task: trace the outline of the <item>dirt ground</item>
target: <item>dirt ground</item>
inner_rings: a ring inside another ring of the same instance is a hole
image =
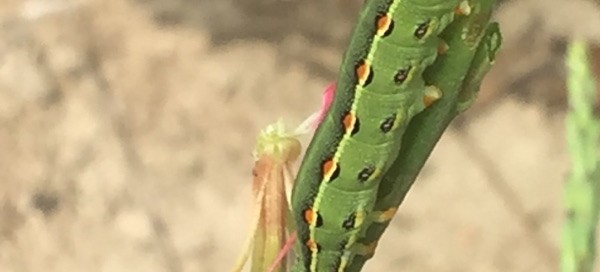
[[[0,272],[132,271],[203,272],[228,271],[241,251],[250,220],[252,153],[260,129],[280,118],[295,126],[319,106],[321,92],[334,77],[360,1],[344,2],[255,0],[242,2],[199,0],[1,0],[0,11]],[[562,188],[569,166],[564,129],[565,103],[563,56],[565,39],[578,36],[600,44],[600,3],[581,0],[503,0],[496,15],[504,30],[505,46],[499,61],[484,84],[478,104],[461,118],[462,126],[451,127],[442,138],[365,271],[558,271],[562,205]]]

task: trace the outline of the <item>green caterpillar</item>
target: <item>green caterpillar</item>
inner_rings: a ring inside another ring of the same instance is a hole
[[[437,59],[439,44],[444,44],[438,36],[454,19],[456,9],[466,14],[468,10],[461,0],[368,0],[364,6],[341,67],[334,100],[324,119],[317,129],[303,160],[292,193],[292,208],[298,235],[297,247],[299,258],[294,267],[294,271],[344,271],[356,254],[366,254],[372,251],[356,243],[368,225],[374,221],[390,220],[394,213],[372,213],[381,179],[397,156],[400,149],[402,136],[410,120],[442,95],[438,88],[426,85],[422,75],[423,71]]]
[[[415,117],[402,138],[403,146],[396,160],[381,181],[374,211],[388,212],[391,216],[402,202],[435,145],[451,121],[459,114],[467,109],[475,100],[482,80],[493,64],[497,54],[501,48],[502,38],[498,24],[489,22],[494,1],[473,2],[471,15],[457,19],[446,29],[442,35],[450,48],[447,55],[440,58],[426,71],[425,76],[428,82],[435,82],[437,86],[445,90],[444,97],[425,112]],[[379,240],[393,218],[389,217],[384,220],[374,222],[366,228],[364,234],[357,243],[369,245],[372,251],[354,258],[347,271],[360,271],[365,263],[375,254],[374,250]]]

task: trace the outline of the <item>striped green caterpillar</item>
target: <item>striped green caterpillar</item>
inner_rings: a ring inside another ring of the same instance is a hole
[[[433,86],[427,86],[422,76],[423,71],[437,59],[439,45],[444,43],[438,36],[454,19],[456,10],[467,13],[468,6],[460,4],[463,0],[367,0],[364,6],[341,67],[334,100],[325,117],[317,129],[308,148],[297,176],[292,195],[292,208],[298,234],[297,247],[299,258],[294,267],[294,271],[344,271],[356,254],[368,254],[369,249],[360,247],[356,242],[371,222],[390,219],[393,213],[371,213],[376,199],[380,180],[395,159],[400,149],[402,136],[410,120],[441,96],[441,90]]]
[[[445,57],[437,59],[435,64],[426,71],[425,76],[428,82],[433,82],[445,91],[444,98],[437,102],[435,106],[414,118],[402,139],[403,147],[396,160],[380,182],[379,193],[373,210],[392,214],[399,207],[440,137],[451,121],[459,114],[468,108],[475,100],[481,83],[486,73],[492,66],[501,47],[502,38],[498,23],[488,22],[495,2],[491,1],[471,1],[471,14],[454,21],[442,34],[451,51]],[[356,242],[371,246],[373,250],[393,218],[386,218],[387,220],[377,221],[368,226],[364,235]],[[356,256],[349,266],[348,271],[360,271],[364,264],[376,253],[372,251],[365,255]]]

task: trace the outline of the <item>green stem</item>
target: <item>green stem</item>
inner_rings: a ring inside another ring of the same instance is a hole
[[[587,45],[581,41],[573,41],[569,46],[567,59],[568,73],[569,106],[570,110],[567,119],[567,130],[568,146],[571,154],[572,168],[565,187],[565,204],[567,212],[567,218],[563,231],[563,249],[560,269],[564,272],[589,272],[593,270],[596,240],[595,233],[598,217],[599,208],[600,166],[600,156],[598,142],[600,138],[600,124],[594,116],[594,103],[596,99],[595,83],[591,71],[587,55]]]

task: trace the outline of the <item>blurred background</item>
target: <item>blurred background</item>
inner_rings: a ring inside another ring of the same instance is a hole
[[[334,79],[362,0],[195,0],[1,0],[0,13],[0,272],[67,272],[74,271],[217,272],[230,270],[240,252],[250,226],[252,153],[258,131],[280,118],[293,127],[319,107],[323,89]],[[570,0],[502,0],[495,15],[506,37],[502,53],[485,82],[477,104],[454,123],[443,136],[365,271],[558,271],[562,207],[562,187],[569,168],[564,128],[566,104],[564,57],[566,40],[577,36],[600,46],[600,1]],[[596,47],[594,61],[600,75],[600,47]]]

